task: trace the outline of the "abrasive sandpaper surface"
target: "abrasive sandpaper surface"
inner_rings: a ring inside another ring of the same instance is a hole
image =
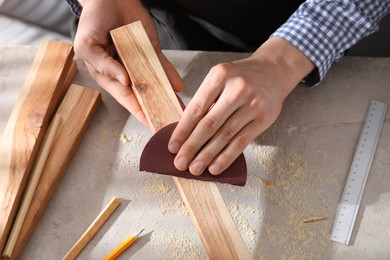
[[[174,165],[174,161],[175,155],[169,152],[168,145],[169,140],[177,124],[178,123],[173,123],[166,126],[153,135],[152,137],[146,145],[142,153],[139,167],[140,171],[144,171],[180,177],[184,178],[232,184],[233,185],[244,186],[247,178],[247,168],[244,155],[242,154],[235,160],[231,166],[219,175],[212,175],[207,169],[203,174],[199,176],[192,175],[189,171],[178,171]]]

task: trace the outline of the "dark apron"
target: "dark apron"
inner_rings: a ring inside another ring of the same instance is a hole
[[[299,0],[271,1],[273,0],[156,0],[143,0],[144,4],[149,10],[155,22],[163,49],[181,49],[198,50],[221,51],[243,51],[252,52],[258,48],[278,27],[284,23],[303,1]]]

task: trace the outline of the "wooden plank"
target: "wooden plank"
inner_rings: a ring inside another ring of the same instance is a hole
[[[62,116],[56,115],[52,121],[49,127],[46,135],[43,142],[40,150],[35,164],[28,182],[27,187],[25,192],[13,226],[8,239],[3,253],[3,257],[10,257],[14,248],[18,236],[19,236],[21,228],[23,223],[37,186],[44,166],[46,162],[49,153],[52,146],[53,141],[57,133],[58,128],[62,122]]]
[[[90,240],[107,220],[112,214],[115,210],[120,204],[120,200],[118,198],[114,197],[109,203],[96,218],[82,235],[80,238],[64,257],[63,260],[71,260],[75,259],[84,248]]]
[[[30,70],[22,88],[16,104],[13,109],[1,139],[0,146],[0,252],[2,252],[16,214],[28,177],[33,165],[50,120],[64,95],[68,86],[63,85],[72,61],[73,53],[73,49],[71,44],[66,42],[44,41],[38,50]]]
[[[92,89],[83,87],[75,84],[72,84],[65,96],[56,114],[61,115],[63,122],[58,131],[57,137],[53,142],[53,146],[49,154],[38,185],[35,192],[20,233],[15,245],[14,251],[11,256],[12,259],[19,259],[22,252],[32,234],[51,198],[60,180],[76,150],[97,108],[101,101],[101,97],[100,93]]]
[[[136,95],[147,118],[149,124],[153,132],[157,131],[167,124],[180,120],[182,110],[168,79],[148,38],[140,22],[136,22],[111,31],[111,35],[115,44],[117,51],[129,74],[132,82],[132,88]],[[199,181],[173,177],[183,199],[188,209],[210,259],[251,259],[250,255],[218,189],[215,183]]]

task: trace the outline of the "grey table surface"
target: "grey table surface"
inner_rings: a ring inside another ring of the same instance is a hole
[[[254,259],[390,259],[390,113],[387,114],[352,236],[351,245],[346,246],[328,240],[370,99],[390,103],[390,58],[370,58],[346,57],[333,66],[325,80],[315,88],[297,87],[286,100],[280,117],[270,128],[249,145],[245,151],[248,167],[248,182],[244,188],[218,184],[229,209]],[[102,91],[103,101],[91,123],[86,134],[25,250],[22,259],[61,259],[110,200],[115,196],[121,198],[122,204],[81,253],[78,259],[101,259],[128,237],[145,227],[144,235],[119,259],[207,259],[200,240],[171,178],[138,171],[138,161],[142,149],[151,136],[151,131],[143,126],[92,81],[84,65],[78,60],[78,71],[73,82]],[[29,46],[0,46],[0,136],[4,129],[8,118],[15,103],[37,49]],[[180,95],[185,103],[189,102],[202,80],[213,65],[242,58],[248,54],[205,52],[167,51],[166,55],[172,62],[186,83],[186,88]],[[326,220],[303,224],[302,219],[314,216],[324,216]],[[270,181],[272,185],[268,187],[259,181],[258,176]]]

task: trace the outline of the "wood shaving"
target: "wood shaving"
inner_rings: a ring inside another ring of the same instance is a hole
[[[268,188],[272,187],[272,183],[269,181],[259,176],[255,175],[256,178],[264,185]]]
[[[309,217],[302,220],[302,223],[307,223],[319,221],[328,219],[328,217],[324,217],[312,216],[314,217]]]

